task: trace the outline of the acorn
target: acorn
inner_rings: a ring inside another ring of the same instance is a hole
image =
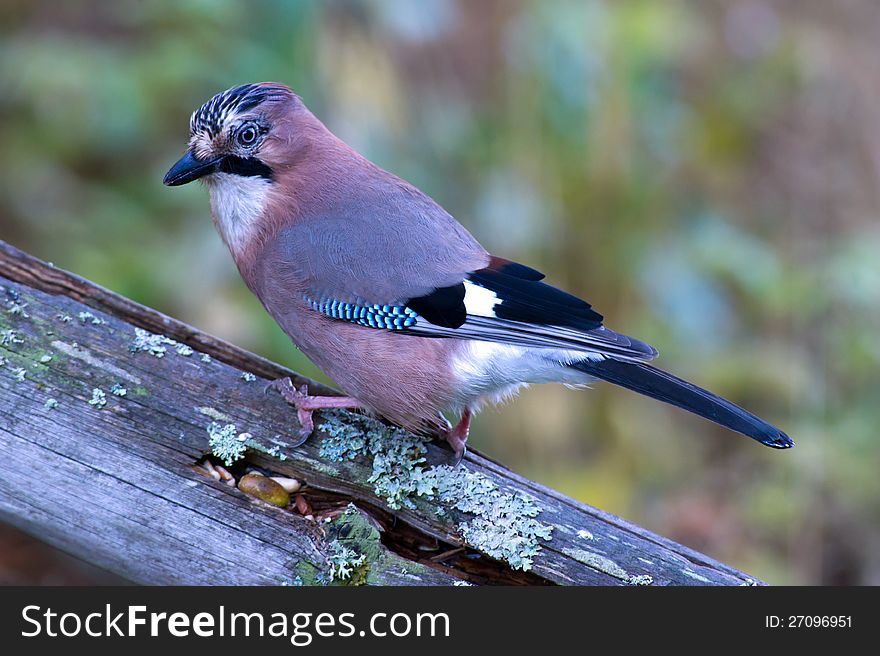
[[[238,488],[243,492],[276,506],[281,507],[286,507],[290,501],[290,495],[281,484],[269,478],[257,473],[248,473],[241,477],[238,484]]]

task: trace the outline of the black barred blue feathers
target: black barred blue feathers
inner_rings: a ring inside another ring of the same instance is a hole
[[[316,300],[306,296],[306,301],[314,310],[333,318],[346,321],[370,328],[393,330],[402,330],[416,326],[418,314],[408,307],[376,304],[370,305],[359,305],[351,303],[347,303],[332,299]]]

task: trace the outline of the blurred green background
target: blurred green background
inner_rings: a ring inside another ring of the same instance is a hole
[[[880,4],[870,0],[829,3],[816,1],[665,2],[404,0],[99,2],[4,1],[0,7],[0,238],[123,294],[317,378],[326,380],[290,343],[246,290],[209,220],[206,192],[198,184],[171,190],[161,185],[162,174],[184,150],[190,112],[219,90],[248,81],[275,80],[290,84],[329,128],[377,163],[424,189],[468,227],[491,251],[545,270],[550,281],[587,298],[606,316],[609,327],[646,339],[661,350],[661,365],[733,399],[783,428],[799,442],[795,451],[776,452],[673,409],[604,384],[581,393],[556,387],[534,387],[506,406],[478,417],[472,444],[528,476],[775,583],[880,584],[880,339],[880,128]],[[0,546],[0,580],[69,580],[26,574],[28,558]]]

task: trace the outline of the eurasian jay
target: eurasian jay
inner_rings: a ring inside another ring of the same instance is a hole
[[[776,449],[795,445],[788,435],[733,403],[648,364],[659,354],[652,346],[604,327],[603,317],[586,302],[542,281],[544,275],[532,268],[489,254],[462,225],[424,193],[364,158],[330,132],[288,87],[273,82],[238,86],[216,95],[191,115],[189,150],[165,175],[164,184],[175,187],[201,178],[209,190],[212,218],[248,287],[301,351],[338,384],[348,397],[311,396],[284,379],[276,387],[298,411],[303,442],[313,430],[312,411],[329,408],[360,408],[414,431],[444,435],[459,460],[464,453],[472,415],[481,405],[505,399],[530,383],[561,383],[578,387],[601,379],[690,411]],[[445,410],[461,415],[454,428],[443,416]]]

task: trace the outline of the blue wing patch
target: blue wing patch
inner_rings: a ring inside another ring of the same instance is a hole
[[[371,328],[393,330],[402,330],[417,325],[418,314],[413,310],[405,306],[382,305],[378,304],[368,305],[360,305],[343,302],[333,299],[326,299],[316,300],[306,296],[306,301],[312,309],[335,319],[346,321]]]

